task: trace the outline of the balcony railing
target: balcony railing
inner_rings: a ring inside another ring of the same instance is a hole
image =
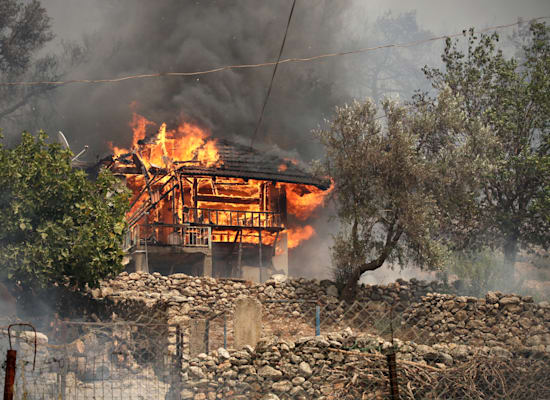
[[[185,218],[185,222],[197,224],[237,227],[264,228],[282,228],[283,226],[280,213],[265,211],[250,211],[228,210],[223,210],[199,208],[189,208]]]
[[[211,237],[212,239],[211,227],[195,226],[171,224],[151,224],[147,225],[135,225],[128,230],[124,239],[123,250],[127,251],[136,246],[154,245],[177,246],[201,248],[211,248]]]

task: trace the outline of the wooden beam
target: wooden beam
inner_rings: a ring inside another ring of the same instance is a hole
[[[237,270],[236,277],[242,277],[241,265],[242,263],[242,230],[240,230],[239,233],[239,244],[238,251]]]
[[[184,194],[184,188],[182,179],[181,175],[177,175],[179,184],[180,196],[181,205],[182,215],[181,222],[183,223],[185,222],[186,214],[184,211],[185,207]]]
[[[197,201],[212,202],[224,203],[245,204],[260,204],[260,198],[244,197],[223,196],[209,195],[197,195]]]
[[[272,258],[276,256],[276,248],[279,236],[279,230],[278,232],[277,230],[276,235],[273,245],[272,254]]]
[[[264,276],[262,257],[262,231],[260,230],[258,230],[259,242],[259,259],[260,279],[260,283],[264,282],[263,281],[263,274]]]
[[[262,182],[260,185],[259,189],[260,195],[259,202],[260,200],[260,211],[264,211],[266,210],[266,206],[265,199],[266,198],[265,194],[265,190],[266,186],[265,182]]]
[[[193,180],[191,203],[192,207],[194,210],[193,222],[197,222],[198,217],[197,213],[198,203],[197,199],[198,187],[198,182],[197,178],[193,178]]]

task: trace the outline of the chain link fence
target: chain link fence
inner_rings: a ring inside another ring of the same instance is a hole
[[[164,399],[169,391],[179,383],[179,372],[182,365],[177,361],[182,352],[181,333],[181,326],[147,322],[90,322],[58,321],[55,327],[54,333],[49,338],[39,333],[37,339],[36,352],[34,346],[34,333],[30,331],[17,331],[13,326],[11,348],[17,351],[16,374],[14,390],[14,399]],[[3,357],[10,346],[7,329],[1,329],[0,333],[1,349]],[[36,353],[36,363],[32,362]]]
[[[298,300],[268,300],[263,302],[262,339],[254,351],[238,349],[234,352],[234,309],[229,306],[217,312],[201,312],[203,331],[193,331],[190,320],[183,318],[179,324],[168,324],[165,317],[151,316],[133,321],[106,322],[54,321],[47,338],[39,333],[35,363],[34,334],[22,327],[15,328],[12,345],[17,352],[15,399],[238,399],[259,398],[270,393],[276,394],[279,399],[493,399],[550,399],[550,352],[521,348],[477,345],[446,336],[444,341],[434,330],[420,328],[412,323],[410,310],[399,311],[389,303],[368,301],[350,303]],[[3,358],[9,346],[7,328],[0,328],[0,350]],[[200,355],[191,348],[191,332],[199,333]],[[540,326],[533,326],[532,331],[540,332]],[[229,349],[229,353],[218,351],[221,347]],[[437,320],[439,325],[451,322]]]

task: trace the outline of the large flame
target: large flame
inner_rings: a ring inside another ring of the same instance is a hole
[[[130,126],[133,132],[131,148],[127,149],[110,145],[120,169],[124,173],[128,160],[139,158],[148,171],[151,167],[165,168],[166,176],[151,174],[147,179],[133,168],[126,176],[126,182],[132,193],[132,208],[128,215],[129,220],[147,205],[146,201],[159,204],[139,220],[140,224],[161,223],[166,225],[191,222],[212,227],[212,241],[217,242],[230,242],[259,243],[258,229],[247,229],[246,219],[257,218],[261,226],[269,227],[278,210],[273,210],[272,196],[286,195],[286,211],[300,221],[305,221],[313,215],[316,209],[323,205],[326,197],[333,187],[325,191],[313,186],[283,183],[273,184],[265,181],[239,178],[202,176],[178,178],[176,171],[180,166],[209,168],[222,166],[215,139],[211,139],[209,132],[193,123],[184,122],[172,129],[165,122],[159,125],[134,112]],[[279,235],[287,233],[288,248],[293,248],[316,234],[311,225],[284,227],[284,217],[280,215],[277,227],[285,229]],[[276,231],[262,230],[262,244],[273,247],[278,237]],[[160,193],[164,185],[170,183],[171,178],[179,188],[160,200]],[[282,174],[296,161],[288,159],[277,168]],[[238,238],[236,229],[231,228],[237,220],[237,226],[243,226],[242,237]],[[190,202],[192,196],[196,196],[195,203]]]
[[[173,161],[195,163],[205,167],[218,166],[220,161],[215,139],[209,139],[209,133],[197,125],[187,122],[183,122],[174,129],[167,129],[166,123],[161,124],[155,136],[147,138],[146,133],[147,127],[157,124],[138,114],[134,113],[130,126],[133,131],[132,150],[120,148],[109,143],[116,157],[134,151],[139,152],[142,159],[149,166],[170,167]]]
[[[290,228],[287,230],[288,234],[288,248],[294,248],[304,241],[308,240],[317,233],[311,225],[307,225],[303,227]]]
[[[334,189],[334,185],[333,182],[328,190],[322,190],[314,186],[293,184],[282,184],[286,187],[287,207],[288,212],[300,220],[304,221],[311,217],[316,210],[323,205],[328,195]]]

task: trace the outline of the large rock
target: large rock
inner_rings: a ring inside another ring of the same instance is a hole
[[[335,285],[331,285],[326,287],[326,294],[327,296],[338,297],[339,294],[338,291],[337,287]]]
[[[287,380],[283,380],[283,381],[273,383],[272,388],[274,391],[279,392],[287,392],[291,390],[293,386],[291,382]]]
[[[489,291],[486,295],[486,302],[490,304],[493,304],[498,303],[499,299],[499,298],[496,292]]]
[[[265,395],[259,400],[280,400],[280,398],[276,395],[272,393],[269,393]]]
[[[189,372],[195,377],[201,379],[205,378],[206,376],[200,367],[196,366],[190,366],[189,368]]]
[[[274,378],[279,378],[283,376],[282,372],[268,365],[266,365],[258,370],[258,376],[265,378],[273,379]]]
[[[285,282],[288,280],[288,276],[287,276],[283,274],[275,274],[271,276],[268,282],[271,281],[277,284],[280,284]]]
[[[255,347],[260,338],[262,326],[262,305],[256,298],[240,298],[235,303],[235,310],[233,318],[234,334],[234,346],[239,349],[247,345]]]
[[[299,364],[299,370],[302,375],[306,377],[308,377],[312,375],[312,370],[310,366],[307,362],[304,361]]]
[[[516,296],[511,295],[503,297],[499,301],[499,303],[504,306],[507,305],[520,303],[520,298]]]
[[[194,392],[188,389],[185,389],[180,392],[180,396],[182,400],[188,400],[193,399],[194,395]]]

